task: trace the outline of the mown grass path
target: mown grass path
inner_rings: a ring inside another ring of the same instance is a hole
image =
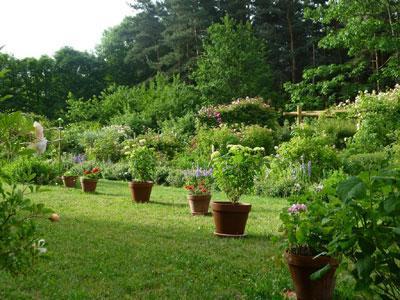
[[[47,241],[48,253],[37,262],[33,270],[15,278],[0,272],[0,299],[282,299],[282,290],[292,285],[278,245],[271,237],[278,234],[280,210],[286,205],[286,200],[261,197],[244,197],[243,202],[253,203],[247,226],[248,237],[241,239],[223,239],[213,236],[214,227],[212,216],[191,217],[186,199],[186,192],[180,189],[157,186],[153,189],[151,204],[132,204],[126,182],[99,181],[96,194],[84,194],[78,189],[68,189],[61,187],[44,187],[31,198],[52,208],[62,217],[60,223],[52,223],[47,220],[39,220],[40,236]],[[222,194],[216,193],[212,199],[224,200]]]

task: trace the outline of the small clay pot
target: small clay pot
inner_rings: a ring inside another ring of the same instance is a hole
[[[335,286],[335,271],[339,264],[337,260],[327,256],[320,256],[314,259],[314,256],[305,256],[292,254],[288,252],[285,252],[285,256],[288,264],[292,279],[295,287],[296,295],[298,300],[332,300]],[[321,278],[317,280],[311,280],[310,275],[328,264],[331,264],[331,269]]]
[[[206,194],[208,195],[188,195],[187,199],[188,199],[189,204],[192,215],[207,215],[208,213],[209,205],[211,198],[211,194]]]
[[[88,179],[81,177],[80,179],[81,187],[83,192],[95,192],[97,185],[97,179]]]
[[[78,176],[63,176],[61,177],[63,182],[63,183],[65,187],[74,188],[76,185],[76,183]]]
[[[150,197],[153,185],[153,182],[149,181],[143,182],[131,181],[133,182],[129,182],[129,186],[131,193],[132,200],[137,203],[143,203],[148,202],[150,201]]]
[[[213,217],[216,229],[214,234],[221,237],[241,237],[245,236],[245,228],[249,213],[251,209],[251,205],[244,203],[218,202],[212,202],[211,205],[213,212]]]

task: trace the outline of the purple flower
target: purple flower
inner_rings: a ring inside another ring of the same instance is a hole
[[[308,177],[311,178],[311,172],[312,170],[311,161],[308,161],[307,168],[308,166]]]
[[[301,204],[298,203],[294,204],[290,207],[288,208],[288,212],[292,214],[303,212],[305,212],[307,210],[307,206],[305,204]]]
[[[72,159],[74,163],[79,164],[77,163],[81,164],[86,160],[86,156],[83,154],[79,154],[75,156]]]

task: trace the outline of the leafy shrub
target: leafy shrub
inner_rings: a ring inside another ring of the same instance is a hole
[[[365,292],[368,299],[378,295],[383,299],[400,299],[400,268],[398,261],[400,254],[400,241],[399,237],[400,211],[399,193],[400,187],[400,170],[389,170],[387,171],[380,171],[378,175],[366,180],[359,177],[351,177],[339,184],[336,193],[330,194],[330,201],[337,201],[339,205],[324,222],[329,226],[334,229],[335,233],[328,247],[329,252],[341,254],[351,262],[345,265],[356,280],[356,290]]]
[[[301,194],[308,189],[311,183],[307,175],[301,167],[300,163],[295,164],[290,164],[288,167],[287,165],[280,167],[274,164],[273,170],[267,165],[262,166],[262,170],[255,180],[255,192],[259,194],[266,195],[274,197],[287,197],[293,195],[297,195]]]
[[[345,147],[346,141],[355,134],[356,130],[356,122],[352,119],[337,117],[333,118],[329,117],[322,117],[316,120],[314,119],[306,119],[305,122],[299,125],[293,125],[292,132],[292,136],[307,137],[315,137],[324,138],[326,145],[334,145],[336,148],[341,149]]]
[[[169,159],[172,159],[178,152],[182,151],[183,147],[184,147],[183,143],[176,133],[168,132],[163,132],[159,134],[154,132],[150,130],[145,134],[137,136],[137,138],[133,141],[138,145],[141,140],[145,140],[147,146],[153,148],[157,152]]]
[[[82,136],[85,131],[93,131],[100,130],[100,124],[95,122],[90,122],[84,121],[86,122],[80,122],[68,124],[65,128],[62,133],[62,151],[68,153],[78,154],[84,152],[84,146],[81,142],[82,140]]]
[[[165,120],[161,122],[161,132],[165,134],[171,134],[177,136],[177,137],[185,140],[189,137],[195,134],[196,128],[196,118],[193,112],[189,112],[181,117],[173,118]]]
[[[380,151],[386,146],[391,144],[396,141],[396,131],[400,126],[400,86],[396,86],[396,88],[385,93],[363,93],[358,96],[352,110],[354,116],[358,118],[358,129],[349,146],[355,153],[364,153]]]
[[[200,124],[212,127],[218,126],[222,124],[230,125],[239,123],[249,125],[256,124],[273,129],[277,128],[277,113],[261,98],[247,98],[243,99],[238,99],[227,105],[223,105],[203,107],[198,114]]]
[[[154,180],[154,176],[156,167],[156,155],[154,149],[150,148],[145,145],[145,141],[143,141],[142,145],[138,145],[132,144],[125,146],[125,154],[127,155],[133,180],[144,182],[142,181],[149,181]]]
[[[197,157],[206,159],[204,160],[208,162],[213,149],[214,150],[218,150],[223,154],[227,152],[227,145],[232,144],[239,144],[240,140],[237,130],[232,129],[225,125],[220,126],[222,127],[213,128],[209,129],[210,128],[203,127],[199,128],[197,135],[194,142],[195,144]]]
[[[318,137],[307,137],[295,136],[290,141],[282,143],[277,150],[277,154],[268,158],[267,168],[264,172],[264,177],[258,178],[256,186],[262,192],[272,196],[287,196],[300,194],[307,190],[313,183],[318,183],[332,171],[339,168],[339,160],[334,150],[326,144],[326,139]],[[260,187],[264,182],[264,187]]]
[[[57,177],[58,173],[58,166],[51,162],[43,160],[37,157],[21,156],[15,160],[4,167],[3,168],[4,173],[15,183],[32,183],[40,185],[43,185],[51,183]]]
[[[280,145],[277,151],[277,158],[272,162],[280,161],[279,165],[283,165],[283,166],[296,163],[304,163],[308,165],[311,161],[311,180],[318,181],[322,178],[325,172],[339,168],[339,161],[336,153],[331,147],[326,144],[326,139],[318,137],[307,137],[303,138],[296,136],[291,139],[291,140]]]
[[[241,139],[240,144],[251,148],[260,147],[264,147],[264,154],[269,154],[273,152],[274,148],[274,139],[272,130],[258,125],[249,125],[251,126],[242,127],[241,132],[240,130],[241,135]]]
[[[28,141],[28,135],[33,129],[32,125],[33,121],[20,112],[15,112],[11,113],[0,113],[0,159],[4,159],[10,161],[16,157],[21,150],[21,143]]]
[[[383,168],[387,166],[388,160],[388,154],[384,151],[380,151],[382,152],[364,153],[351,155],[344,159],[343,166],[345,171],[349,174],[353,175],[357,175],[364,171],[373,172],[371,171],[376,171]]]
[[[341,149],[345,147],[346,143],[346,140],[353,136],[356,132],[356,123],[353,119],[339,118],[321,118],[316,122],[315,127],[318,135],[322,135],[327,136],[330,144],[335,145],[337,149]]]
[[[145,133],[149,128],[153,127],[153,123],[151,119],[145,118],[147,117],[142,114],[137,112],[128,112],[126,113],[113,116],[110,120],[110,124],[117,125],[128,126],[134,133],[139,134]]]
[[[119,161],[121,162],[113,163],[102,163],[99,165],[102,170],[102,175],[104,179],[113,180],[126,180],[130,181],[132,179],[128,163],[124,161]]]
[[[170,169],[167,179],[167,184],[174,187],[178,187],[180,188],[184,186],[185,182],[185,178],[183,173],[182,170],[176,169]]]
[[[170,168],[166,166],[157,166],[155,171],[154,180],[156,184],[161,185],[168,184],[168,177],[170,172]]]
[[[115,162],[119,160],[122,155],[122,142],[129,137],[130,129],[126,127],[122,126],[114,125],[104,127],[98,130],[93,130],[85,131],[82,136],[81,140],[89,159],[100,161],[111,161]]]
[[[239,201],[241,196],[246,193],[250,192],[254,185],[254,178],[260,168],[262,148],[251,148],[238,145],[228,146],[228,151],[226,154],[222,154],[218,151],[214,152],[211,157],[212,159],[212,165],[214,168],[214,178],[219,188],[224,191],[229,200],[235,203]]]
[[[4,269],[13,273],[17,273],[32,265],[35,257],[39,254],[40,246],[38,242],[39,239],[34,218],[42,217],[46,214],[52,211],[45,208],[43,204],[38,204],[34,203],[24,195],[24,190],[19,189],[14,185],[5,185],[2,179],[0,179],[0,265],[0,269]]]

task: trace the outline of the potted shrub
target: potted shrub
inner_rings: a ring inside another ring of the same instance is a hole
[[[79,177],[79,174],[78,174],[76,169],[72,168],[71,169],[65,172],[63,176],[61,176],[61,178],[65,187],[74,188],[76,185],[77,178]]]
[[[303,201],[299,203],[293,203],[289,208],[285,208],[280,216],[283,224],[283,230],[285,234],[286,245],[285,257],[287,261],[296,292],[297,299],[332,299],[335,285],[335,272],[339,263],[336,259],[329,255],[328,246],[332,239],[334,227],[329,224],[329,219],[334,210],[332,203],[316,197],[307,201]]]
[[[184,170],[185,182],[185,188],[188,192],[188,197],[187,197],[192,215],[204,215],[208,214],[209,205],[211,198],[211,178],[213,169],[204,169],[197,167],[196,170]]]
[[[212,153],[213,175],[219,188],[224,191],[230,202],[212,202],[213,217],[216,228],[215,234],[218,236],[235,237],[244,236],[244,233],[248,215],[251,209],[251,205],[246,203],[239,203],[240,197],[244,194],[250,192],[254,184],[254,176],[260,168],[262,157],[263,148],[258,147],[253,149],[239,145],[228,145],[228,152],[222,156],[218,151]]]
[[[140,145],[133,145],[126,153],[128,156],[130,163],[130,170],[132,174],[133,181],[129,182],[129,187],[131,192],[132,200],[139,203],[149,202],[152,189],[153,185],[153,177],[155,172],[156,164],[156,158],[154,150],[144,145],[145,141],[141,141]]]
[[[97,182],[100,176],[101,172],[101,170],[97,167],[95,167],[91,169],[84,169],[83,172],[83,176],[80,177],[80,181],[83,193],[84,192],[93,192],[95,191],[97,186]]]

